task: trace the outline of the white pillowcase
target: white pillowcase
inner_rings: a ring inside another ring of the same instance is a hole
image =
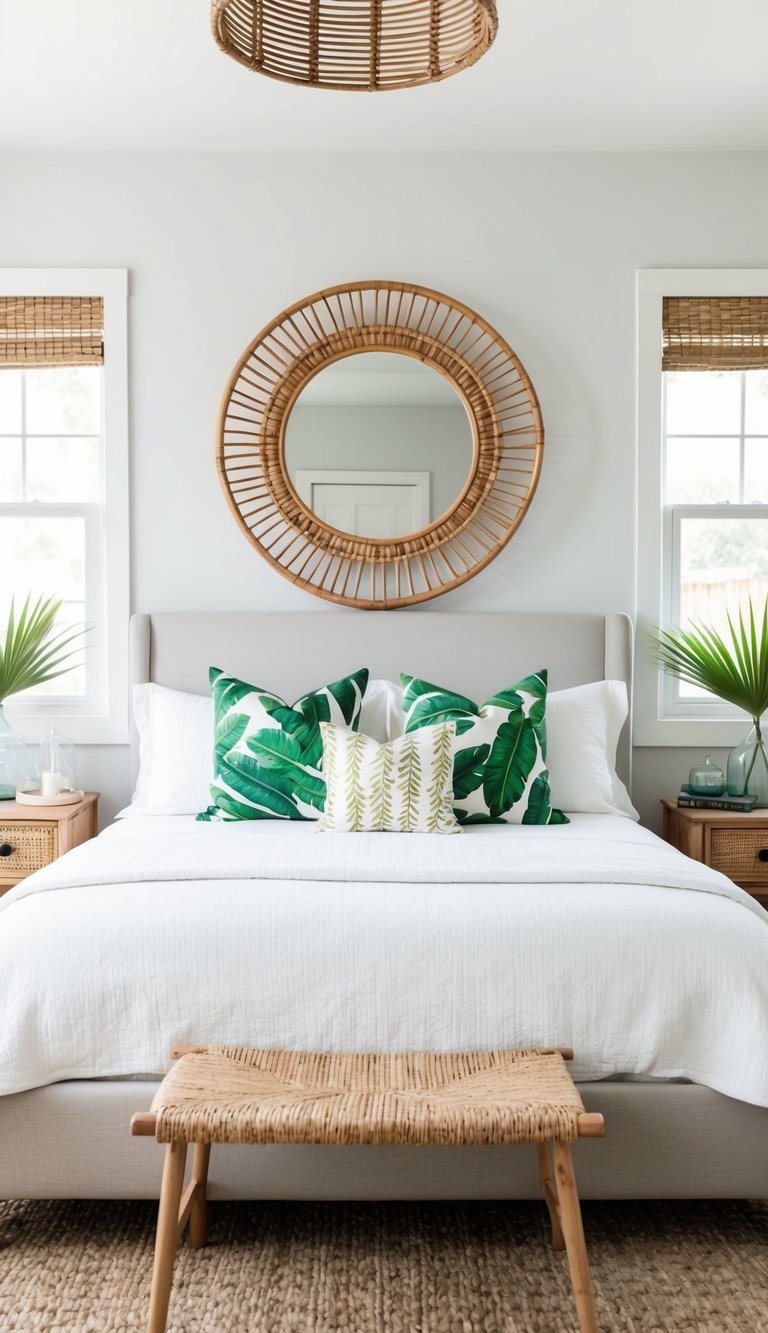
[[[628,713],[627,691],[624,681],[608,680],[548,693],[546,713],[547,737],[547,766],[549,771],[552,805],[568,812],[620,814],[638,820],[639,815],[632,805],[626,788],[615,772],[616,752],[620,734]]]
[[[139,737],[139,775],[130,806],[119,812],[118,818],[136,815],[172,815],[195,814],[209,805],[213,766],[214,707],[211,696],[191,694],[149,683],[135,686],[133,694],[133,713]]]
[[[401,684],[385,679],[371,679],[368,683],[363,699],[358,732],[373,738],[382,744],[398,738],[405,733],[405,716],[403,708],[403,690]]]

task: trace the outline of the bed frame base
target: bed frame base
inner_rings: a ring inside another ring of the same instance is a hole
[[[768,1109],[736,1101],[696,1084],[604,1082],[578,1085],[587,1110],[605,1114],[606,1137],[573,1145],[581,1198],[768,1198]],[[0,1198],[158,1198],[164,1146],[130,1136],[132,1114],[149,1108],[157,1083],[142,1081],[70,1081],[0,1099],[0,1141],[14,1148],[0,1155]],[[540,1186],[535,1157],[507,1148],[231,1146],[211,1156],[209,1197],[213,1199],[339,1200],[479,1198],[490,1199],[538,1199]]]

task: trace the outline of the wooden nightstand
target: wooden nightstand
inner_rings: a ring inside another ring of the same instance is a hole
[[[25,877],[53,861],[65,852],[95,836],[97,829],[97,815],[98,793],[86,793],[82,801],[68,805],[50,806],[30,806],[7,800],[0,801],[0,894],[4,893]]]
[[[663,812],[663,838],[686,855],[722,872],[750,894],[757,896],[768,895],[768,809],[760,809],[747,814],[722,811],[678,807],[674,798],[661,801]]]

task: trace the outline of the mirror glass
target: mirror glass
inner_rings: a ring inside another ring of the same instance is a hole
[[[450,381],[435,369],[411,356],[388,352],[363,352],[335,361],[318,373],[298,396],[285,427],[285,464],[292,486],[308,508],[333,527],[349,534],[377,539],[399,539],[421,530],[454,506],[468,480],[474,452],[472,427],[467,409]]]

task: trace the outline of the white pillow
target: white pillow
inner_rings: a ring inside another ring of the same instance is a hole
[[[453,812],[453,745],[457,732],[453,721],[423,727],[409,734],[381,744],[371,737],[324,721],[320,723],[323,745],[323,774],[327,788],[325,810],[316,826],[319,832],[335,831],[351,833],[369,831],[452,834],[462,832]]]
[[[137,815],[171,815],[196,814],[209,804],[213,767],[214,711],[212,697],[185,693],[151,683],[134,686],[133,699],[134,718],[139,736],[139,775],[130,806],[119,812],[117,818]]]
[[[383,743],[399,738],[405,733],[405,715],[403,709],[403,690],[401,684],[385,679],[371,679],[368,683],[363,699],[359,725],[359,732]]]
[[[552,805],[567,812],[613,813],[639,819],[624,785],[615,772],[616,750],[628,709],[626,684],[622,681],[608,680],[554,692],[548,694],[546,710],[547,740],[547,766],[549,771]]]

